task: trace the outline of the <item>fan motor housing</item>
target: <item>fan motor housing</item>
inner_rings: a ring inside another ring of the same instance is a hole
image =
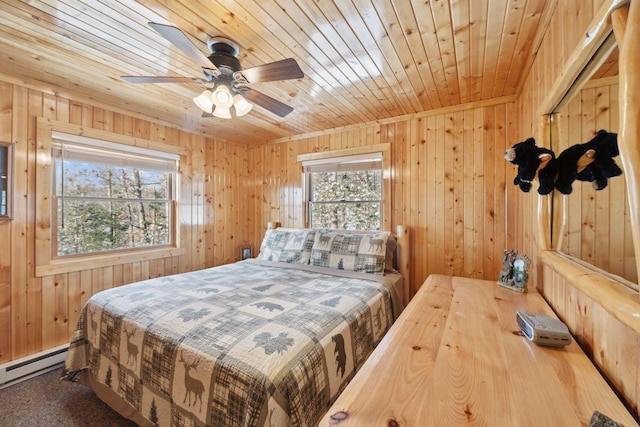
[[[212,37],[206,42],[211,54],[208,59],[225,74],[232,75],[234,72],[242,70],[242,66],[237,58],[239,51],[239,46],[231,40],[223,37]]]

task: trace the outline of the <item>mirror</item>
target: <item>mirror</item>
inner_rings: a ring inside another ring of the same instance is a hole
[[[591,183],[577,180],[573,182],[571,195],[564,195],[557,191],[553,191],[552,210],[552,248],[634,283],[638,282],[626,184],[623,176],[609,178],[607,188],[596,191]],[[600,129],[615,133],[619,131],[618,78],[618,49],[614,44],[594,69],[590,78],[571,90],[551,116],[551,146],[557,157],[568,147],[590,141]],[[623,169],[619,156],[613,158],[617,165]]]

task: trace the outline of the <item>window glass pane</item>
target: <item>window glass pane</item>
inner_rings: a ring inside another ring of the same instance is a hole
[[[56,164],[56,194],[68,196],[100,197],[115,198],[131,198],[165,200],[169,199],[167,191],[170,173],[129,168],[115,167],[67,160],[57,159]]]
[[[333,172],[316,172],[311,174],[311,201],[363,201],[380,200],[382,197],[382,170],[376,170],[343,171]]]
[[[313,159],[303,162],[303,168],[307,182],[307,202],[310,227],[319,228],[358,230],[380,230],[382,221],[383,179],[383,160],[382,153],[377,152],[344,156],[329,156],[324,159]]]
[[[170,204],[163,202],[150,202],[119,200],[95,200],[69,197],[71,198],[56,198],[58,216],[58,255],[69,255],[107,251],[111,250],[137,248],[155,245],[164,245],[170,243]]]
[[[173,189],[177,168],[177,160],[146,149],[144,156],[135,150],[141,149],[121,144],[107,143],[101,146],[91,139],[86,147],[80,142],[67,143],[57,139],[52,149],[54,183],[53,208],[57,216],[54,240],[58,246],[54,248],[57,256],[77,255],[123,249],[132,249],[171,244],[176,221],[172,217]]]
[[[312,227],[317,228],[341,229],[350,230],[379,230],[381,226],[380,222],[381,202],[370,202],[366,203],[358,202],[356,203],[311,203],[311,221]]]

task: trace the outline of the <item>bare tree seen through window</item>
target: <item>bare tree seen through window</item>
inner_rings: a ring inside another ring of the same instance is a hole
[[[135,167],[119,167],[58,159],[56,167],[56,193],[54,197],[57,210],[57,251],[60,256],[160,245],[170,244],[171,209],[170,198],[171,173],[140,169]]]
[[[311,196],[310,207],[311,227],[318,228],[362,230],[379,230],[381,226],[382,174],[381,169],[370,169],[366,170],[344,171],[312,172],[310,176],[310,184]]]

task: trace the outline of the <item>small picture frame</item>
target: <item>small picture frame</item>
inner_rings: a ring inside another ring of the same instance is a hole
[[[529,272],[530,260],[525,254],[518,254],[518,252],[514,250],[505,250],[503,254],[503,268],[500,273],[497,283],[499,285],[518,292],[526,292],[527,288],[527,284],[529,277]]]
[[[251,248],[249,247],[242,247],[241,250],[241,259],[243,260],[248,259],[252,257],[251,252]]]

